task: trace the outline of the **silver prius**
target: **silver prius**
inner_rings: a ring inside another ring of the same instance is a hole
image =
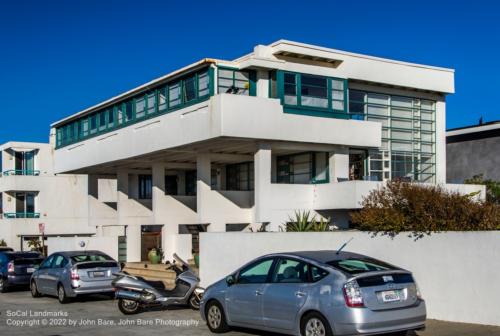
[[[413,276],[410,272],[384,262],[363,255],[347,252],[325,251],[310,251],[304,252],[281,253],[268,255],[256,259],[245,265],[226,278],[208,287],[201,302],[200,313],[212,332],[219,333],[227,331],[233,326],[250,328],[295,335],[311,336],[348,335],[360,335],[392,333],[406,334],[409,330],[423,329],[426,321],[426,307]]]
[[[32,275],[30,283],[31,293],[33,297],[38,297],[44,294],[57,296],[60,303],[64,303],[68,302],[70,298],[85,294],[108,293],[114,297],[112,282],[116,276],[112,275],[120,271],[120,267],[118,263],[109,256],[99,251],[73,251],[71,252],[58,252],[51,255],[44,260],[36,271]]]

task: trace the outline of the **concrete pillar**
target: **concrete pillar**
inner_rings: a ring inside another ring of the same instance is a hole
[[[435,159],[436,160],[435,169],[436,183],[441,184],[446,184],[446,108],[445,97],[436,102],[436,107],[435,126],[436,130]]]
[[[124,227],[127,226],[127,262],[141,262],[141,225],[131,225],[126,221],[130,215],[128,210],[129,196],[129,175],[127,170],[119,170],[117,173],[117,202],[118,224]]]
[[[338,182],[338,179],[349,179],[349,147],[338,147],[334,152],[330,152],[329,161],[329,166],[330,182]]]
[[[255,202],[255,223],[271,222],[271,216],[270,209],[268,208],[271,203],[271,154],[271,147],[267,144],[260,144],[258,149],[254,156],[255,192],[254,190]]]
[[[211,187],[211,166],[210,155],[207,153],[199,153],[197,156],[197,164],[196,162],[197,170],[197,208],[198,218],[200,223],[204,223],[204,213],[205,211],[204,206],[206,206],[203,201],[205,195],[210,192]]]
[[[258,70],[257,73],[257,82],[256,93],[258,97],[267,98],[269,98],[269,76],[268,71],[264,70]]]
[[[163,224],[163,220],[160,213],[162,201],[165,197],[165,168],[164,164],[157,163],[152,166],[152,204],[153,224]]]

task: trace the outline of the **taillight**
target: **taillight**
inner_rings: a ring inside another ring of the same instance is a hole
[[[418,299],[423,300],[423,298],[421,292],[417,283],[416,282],[415,280],[416,291],[416,295]]]
[[[7,266],[8,270],[8,273],[13,273],[15,272],[14,263],[15,262],[9,262]]]
[[[71,280],[79,280],[80,278],[77,270],[75,269],[71,269],[71,275],[70,273]]]
[[[343,288],[343,291],[346,304],[349,307],[364,307],[364,303],[362,295],[359,287],[356,281],[354,280],[346,283]]]

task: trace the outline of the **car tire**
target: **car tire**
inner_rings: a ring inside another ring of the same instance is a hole
[[[8,290],[7,283],[6,279],[0,277],[0,293],[6,293]]]
[[[310,336],[314,335],[321,336],[333,336],[331,328],[327,320],[320,314],[316,312],[312,312],[305,315],[301,320],[300,328],[301,336]]]
[[[33,298],[38,298],[42,296],[40,292],[39,293],[38,288],[35,280],[32,280],[30,284],[30,291]]]
[[[57,288],[57,296],[58,300],[61,304],[65,304],[69,302],[69,298],[67,296],[63,285],[61,284],[59,284]]]
[[[131,315],[139,313],[142,307],[141,307],[140,303],[136,301],[128,300],[119,297],[118,302],[118,307],[121,312],[126,315]]]
[[[229,332],[230,328],[227,323],[224,311],[220,303],[214,300],[208,302],[205,308],[205,313],[207,325],[211,332],[216,333],[222,333]]]

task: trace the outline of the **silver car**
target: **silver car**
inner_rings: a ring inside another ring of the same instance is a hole
[[[311,336],[346,335],[369,335],[397,332],[405,335],[408,330],[417,330],[425,328],[426,314],[426,307],[413,276],[410,272],[381,261],[363,255],[347,252],[325,251],[309,251],[266,255],[250,262],[227,277],[208,287],[201,302],[200,313],[211,331],[217,333],[228,331],[233,326],[250,328],[295,335]]]
[[[49,295],[57,296],[60,303],[66,303],[72,298],[85,294],[108,293],[113,296],[113,287],[111,283],[115,278],[114,274],[120,271],[120,267],[118,263],[109,256],[99,251],[72,251],[70,252],[58,252],[53,254],[48,257],[41,263],[39,268],[32,274],[30,285],[31,293],[33,297],[38,297],[44,294]]]

